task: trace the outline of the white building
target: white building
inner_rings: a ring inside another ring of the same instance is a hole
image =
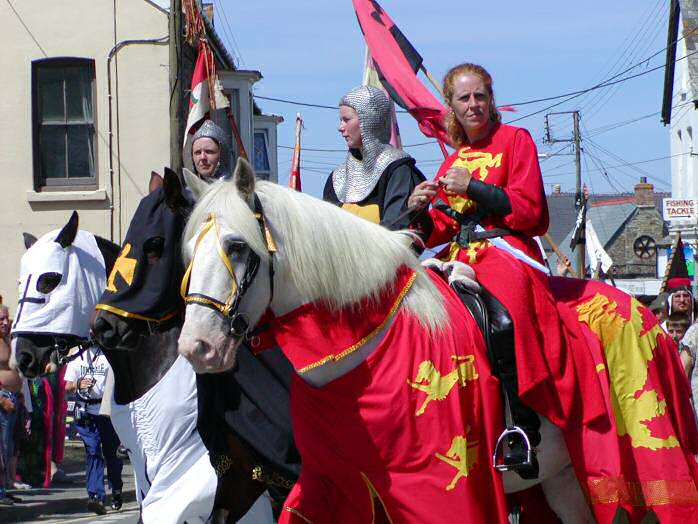
[[[39,236],[63,225],[75,208],[80,214],[80,227],[121,244],[136,205],[145,194],[151,171],[160,171],[170,163],[170,69],[169,48],[169,0],[130,0],[114,2],[95,0],[24,0],[0,2],[0,70],[4,71],[0,91],[0,170],[3,184],[0,193],[0,291],[6,304],[14,311],[20,257],[24,250],[21,233],[27,231]],[[277,180],[276,127],[280,118],[261,114],[250,95],[253,84],[261,78],[260,72],[235,70],[234,63],[209,23],[209,37],[213,42],[224,92],[229,96],[245,148],[263,177]],[[216,120],[227,125],[227,120],[216,114]],[[231,150],[238,149],[231,137]]]
[[[698,2],[694,0],[682,0],[678,3],[680,7],[674,72],[673,79],[667,77],[665,84],[665,94],[671,93],[671,100],[666,96],[664,118],[666,122],[666,111],[671,105],[670,122],[670,143],[672,187],[672,199],[698,199],[698,57],[695,53],[698,48]],[[690,219],[672,220],[670,230],[673,234],[680,230],[685,243],[695,244],[698,229],[696,217]]]

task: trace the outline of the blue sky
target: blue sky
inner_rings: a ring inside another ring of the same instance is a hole
[[[633,0],[566,2],[543,0],[524,2],[492,2],[393,0],[379,2],[423,57],[425,66],[440,80],[450,66],[466,61],[483,64],[493,76],[497,103],[502,106],[586,89],[635,65],[626,75],[634,75],[663,64],[666,41],[668,3],[664,0]],[[264,77],[255,87],[255,95],[334,106],[344,93],[362,81],[364,44],[350,0],[311,0],[251,2],[217,0],[215,27],[243,69],[260,70]],[[575,173],[573,150],[562,143],[543,144],[545,112],[581,110],[583,146],[583,179],[594,192],[630,191],[640,176],[648,176],[658,190],[670,190],[670,160],[645,161],[669,156],[669,129],[661,124],[658,113],[661,108],[663,73],[661,69],[605,89],[598,90],[515,123],[530,130],[543,154],[560,153],[541,162],[547,191],[557,182],[565,192],[574,190]],[[319,197],[326,177],[346,154],[332,151],[310,151],[306,149],[343,150],[345,146],[337,130],[337,111],[257,99],[264,112],[283,116],[286,122],[279,126],[279,145],[292,147],[296,113],[300,111],[304,119],[302,169],[303,190]],[[427,178],[433,178],[442,157],[436,144],[408,148]],[[409,115],[398,115],[404,145],[427,141]],[[571,115],[550,117],[556,138],[571,138],[572,120]],[[519,106],[517,113],[504,113],[504,121],[517,119],[556,103],[552,101]],[[279,183],[287,183],[292,150],[279,148]]]

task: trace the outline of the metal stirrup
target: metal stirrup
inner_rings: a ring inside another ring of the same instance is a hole
[[[493,467],[499,471],[516,471],[520,469],[529,468],[533,466],[533,449],[528,436],[522,428],[514,424],[508,393],[503,390],[504,396],[504,408],[506,428],[499,437],[495,446],[492,459]],[[521,439],[525,447],[526,453],[526,459],[522,462],[511,464],[504,463],[504,446],[507,445],[511,436],[515,436]],[[502,458],[501,463],[498,459],[500,449]]]

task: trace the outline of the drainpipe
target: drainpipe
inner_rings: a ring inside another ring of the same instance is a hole
[[[153,39],[138,39],[124,40],[118,43],[109,51],[107,59],[107,75],[108,97],[108,135],[110,194],[110,240],[114,242],[115,216],[114,198],[115,194],[114,185],[114,171],[113,148],[114,148],[112,98],[113,100],[111,80],[111,60],[120,49],[129,45],[164,45],[168,44],[169,36]],[[121,186],[120,166],[118,179],[119,187]],[[121,200],[118,205],[121,206]]]

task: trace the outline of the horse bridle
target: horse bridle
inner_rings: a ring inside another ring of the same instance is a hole
[[[251,329],[248,317],[239,311],[242,299],[248,290],[259,269],[261,259],[257,253],[250,248],[246,261],[245,271],[239,283],[235,272],[221,243],[218,224],[215,214],[211,213],[202,227],[196,240],[191,260],[183,277],[180,292],[185,304],[197,304],[214,310],[224,317],[228,323],[228,336],[238,339],[251,339],[255,334],[255,330]],[[189,285],[193,266],[198,248],[204,237],[213,229],[216,239],[216,250],[225,267],[231,279],[231,288],[225,301],[221,301],[213,297],[200,293],[189,293]],[[274,276],[273,255],[276,251],[276,247],[265,221],[262,207],[258,196],[254,193],[254,213],[260,228],[261,233],[270,255],[269,271],[270,293],[269,304],[273,300],[274,292]]]

